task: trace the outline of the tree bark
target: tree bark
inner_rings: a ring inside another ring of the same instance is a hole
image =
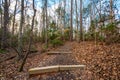
[[[82,21],[82,0],[80,0],[80,37],[79,42],[83,40],[83,34]]]
[[[110,0],[110,22],[113,23],[114,21],[114,17],[113,4],[113,0]]]
[[[78,10],[77,5],[77,0],[75,0],[76,10],[76,22],[77,34],[76,38],[78,42],[78,36],[79,38],[78,34],[79,36],[78,24],[78,13],[77,8]]]
[[[49,0],[45,0],[45,12],[46,24],[46,29],[45,42],[47,48],[48,46],[48,20],[47,22],[48,18],[47,20],[48,13],[47,12],[47,1]]]
[[[22,57],[22,49],[23,45],[22,40],[22,34],[24,21],[24,0],[21,0],[21,18],[19,30],[18,41],[18,50],[19,54],[18,55],[18,59],[21,59]]]
[[[0,14],[1,18],[1,24],[0,28],[2,29],[3,23],[2,19],[3,21],[2,11],[2,6],[1,4],[0,6],[1,12],[0,11],[1,16]],[[2,5],[2,3],[1,1],[0,5],[1,3]]]
[[[73,19],[72,21],[73,17],[73,0],[71,0],[71,13],[70,26],[70,41],[74,40],[73,39]]]
[[[2,11],[2,5],[0,5],[0,9],[1,9],[0,16],[1,18],[0,19],[1,19],[1,21],[0,24],[2,25],[0,27],[1,28],[1,31],[3,29],[3,11]],[[2,47],[1,47],[2,42],[0,41],[1,43],[0,43],[0,50]],[[2,4],[2,1],[0,2],[0,4]],[[0,34],[2,34],[2,31],[0,32]],[[2,36],[2,35],[1,35]]]
[[[4,26],[2,28],[2,38],[1,45],[1,49],[5,49],[7,46],[6,41],[7,43],[8,35],[8,31],[9,17],[9,5],[7,0],[5,0],[4,5]]]
[[[65,19],[66,20],[65,18],[66,12],[66,0],[64,0],[64,29],[66,25]]]

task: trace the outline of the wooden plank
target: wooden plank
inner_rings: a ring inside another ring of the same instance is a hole
[[[84,69],[85,67],[85,65],[60,65],[60,71],[64,71],[71,70],[80,69]]]
[[[55,66],[53,66],[41,67],[29,69],[29,74],[40,74],[52,72],[57,72],[59,70],[59,66],[57,65]]]
[[[51,51],[46,53],[49,55],[53,55],[58,54],[71,54],[73,52],[69,51]]]
[[[62,71],[73,70],[78,69],[82,69],[86,66],[84,65],[55,65],[57,66],[52,66],[42,67],[29,69],[29,73],[30,75],[39,74],[49,73],[54,72]]]

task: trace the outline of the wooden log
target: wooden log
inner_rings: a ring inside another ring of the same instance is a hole
[[[60,71],[64,71],[71,70],[80,69],[84,69],[85,65],[60,65]]]
[[[57,66],[53,66],[41,67],[29,69],[29,74],[40,74],[52,72],[57,72],[59,69],[59,65],[55,65]]]
[[[65,71],[79,69],[84,69],[85,65],[55,65],[57,66],[52,66],[42,67],[29,69],[29,74],[32,75],[39,74],[50,73],[54,72]]]
[[[60,54],[58,55],[63,54],[71,54],[73,52],[69,51],[51,51],[46,53],[49,55],[51,55]]]

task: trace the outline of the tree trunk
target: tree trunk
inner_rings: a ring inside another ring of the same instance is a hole
[[[82,21],[82,0],[80,0],[80,37],[79,42],[83,40],[83,34]]]
[[[113,23],[114,21],[114,17],[113,4],[113,0],[110,0],[110,22]]]
[[[12,36],[14,36],[14,31],[15,27],[14,29],[15,24],[16,12],[17,4],[17,0],[16,1],[14,12],[13,20],[12,29],[11,42],[11,46],[12,46],[13,40],[12,41],[13,37]]]
[[[71,13],[70,26],[70,41],[74,40],[73,39],[73,19],[72,21],[73,17],[73,14],[72,16],[73,12],[73,0],[71,0]]]
[[[64,0],[64,28],[64,30],[66,26],[66,22],[65,21],[66,21],[65,17],[66,13],[65,9],[66,11],[66,0]],[[63,36],[65,34],[63,29]],[[64,40],[65,40],[64,36],[63,39]]]
[[[42,21],[43,23],[42,30],[42,37],[43,39],[42,40],[44,44],[45,40],[45,9],[43,7],[43,14],[42,19],[43,17]]]
[[[28,49],[24,58],[23,59],[22,63],[19,69],[20,73],[22,71],[27,58],[30,52],[30,51],[32,44],[33,31],[34,26],[34,22],[36,14],[36,10],[34,4],[34,0],[33,1],[33,6],[34,14],[32,19],[32,23],[30,32],[29,43]]]
[[[76,38],[78,42],[78,36],[79,38],[78,34],[79,36],[78,25],[78,17],[77,4],[77,0],[75,0],[76,10],[76,22],[77,32],[76,36],[77,34]]]
[[[21,59],[22,57],[22,49],[23,45],[22,40],[22,34],[24,21],[24,0],[21,0],[21,18],[19,30],[18,41],[18,50],[19,54],[18,55],[18,59]]]
[[[45,38],[46,36],[45,41],[46,47],[48,47],[48,23],[47,19],[48,21],[47,16],[48,16],[47,11],[47,0],[45,0],[45,11],[46,23],[46,33]]]
[[[1,20],[0,19],[1,23],[0,29],[1,28],[2,30],[3,23],[2,19],[3,21],[2,11],[2,6],[1,4],[0,6],[1,12],[0,11],[1,16],[0,14]],[[2,5],[2,3],[1,1],[0,5],[1,3]]]
[[[7,46],[6,41],[7,43],[8,35],[8,30],[9,16],[9,5],[7,0],[5,0],[4,5],[4,26],[2,28],[2,38],[1,45],[1,49],[5,49]]]
[[[2,9],[2,5],[0,5],[1,13],[0,11],[1,17],[0,15],[1,19],[0,17],[1,21],[0,24],[1,24],[0,28],[3,29],[3,16],[2,11],[3,13]],[[0,50],[2,48],[1,45],[2,43],[1,42],[1,40],[0,42],[1,43],[0,45]],[[2,0],[0,3],[1,4],[2,4]],[[1,35],[3,33],[1,32],[0,32]]]
[[[91,23],[93,19],[93,10],[92,3],[91,1],[90,10],[90,26],[91,24]]]

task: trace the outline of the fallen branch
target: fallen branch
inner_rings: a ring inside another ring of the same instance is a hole
[[[34,53],[38,52],[38,50],[31,50],[30,53]],[[23,50],[23,52],[27,52],[27,50]]]
[[[6,58],[2,60],[0,60],[0,64],[1,63],[5,61],[12,59],[16,57],[16,55],[12,55],[12,56]]]

